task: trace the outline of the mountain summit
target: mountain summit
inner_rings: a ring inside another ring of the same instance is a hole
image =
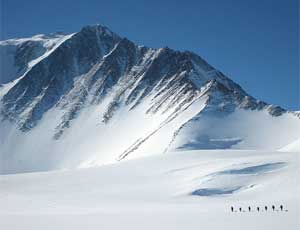
[[[122,38],[103,25],[85,26],[77,33],[66,35],[60,34],[38,35],[31,38],[13,39],[0,42],[1,67],[0,86],[0,157],[4,160],[0,172],[4,173],[56,169],[54,168],[86,167],[118,161],[128,158],[185,149],[227,149],[231,148],[242,149],[278,149],[299,137],[300,121],[296,115],[281,108],[258,100],[248,94],[239,86],[196,54],[188,51],[180,52],[167,48],[155,49],[137,45],[126,38]]]

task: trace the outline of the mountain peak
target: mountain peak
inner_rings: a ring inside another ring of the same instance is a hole
[[[83,32],[83,33],[90,32],[97,33],[103,35],[118,37],[120,36],[110,30],[109,28],[103,25],[99,24],[94,24],[96,25],[89,25],[82,27],[81,31],[78,33]]]
[[[249,123],[257,130],[263,126],[268,133],[268,123],[276,122],[275,118],[286,113],[282,108],[269,105],[256,99],[248,94],[237,84],[196,54],[189,51],[177,51],[167,47],[155,49],[137,45],[126,38],[122,38],[103,25],[90,25],[82,28],[79,32],[53,40],[44,38],[43,34],[20,42],[14,46],[7,44],[0,45],[0,54],[10,53],[11,55],[2,55],[6,68],[11,65],[15,71],[2,72],[4,86],[0,88],[0,130],[4,133],[16,133],[16,138],[27,148],[24,155],[39,152],[49,154],[44,147],[50,142],[58,155],[65,152],[65,143],[70,143],[72,147],[69,151],[79,162],[88,154],[104,154],[103,160],[115,159],[145,151],[158,153],[171,148],[181,148],[191,140],[195,140],[194,146],[209,148],[223,147],[234,148],[225,141],[231,138],[241,140],[242,147],[249,148],[261,147],[260,140],[252,133],[243,126]],[[269,138],[265,146],[274,148],[287,143],[294,133]],[[17,156],[19,152],[14,149],[14,138],[0,142],[0,149],[9,150],[4,154]],[[35,148],[36,138],[41,133],[47,133],[42,139],[40,148]],[[293,123],[297,130],[297,121],[289,121],[290,113],[285,116],[287,127],[294,129],[288,125]],[[241,111],[245,116],[236,121],[236,114]],[[116,146],[112,141],[112,136],[121,142]],[[85,149],[94,146],[89,153]],[[279,130],[283,127],[275,125]],[[13,138],[9,134],[6,138]]]

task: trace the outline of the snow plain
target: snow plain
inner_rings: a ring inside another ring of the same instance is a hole
[[[147,229],[260,229],[267,230],[286,229],[290,230],[299,229],[300,223],[299,217],[300,213],[300,189],[299,185],[300,173],[300,152],[259,151],[253,150],[197,150],[193,151],[183,151],[150,156],[137,159],[125,160],[118,163],[91,168],[5,175],[0,175],[0,229],[39,229]],[[268,206],[270,210],[253,210],[257,206],[261,207]],[[231,205],[237,210],[240,206],[244,211],[230,212]],[[277,206],[275,212],[270,209],[271,205]],[[284,205],[284,211],[280,211],[279,205]],[[250,212],[246,211],[249,205],[253,208]]]

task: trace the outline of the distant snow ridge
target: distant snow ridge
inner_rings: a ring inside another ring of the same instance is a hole
[[[149,154],[167,152],[173,149],[257,148],[276,149],[287,144],[299,134],[300,126],[299,118],[277,106],[269,105],[250,96],[239,86],[196,54],[187,51],[183,52],[175,51],[169,48],[154,49],[138,45],[110,31],[106,26],[85,26],[80,32],[69,35],[55,34],[50,36],[40,35],[24,39],[13,39],[0,42],[1,67],[0,88],[1,103],[0,108],[1,117],[0,128],[0,154],[4,163],[0,172],[29,171],[74,167],[87,167]]]
[[[294,152],[300,152],[300,138],[296,140],[280,149],[281,151]]]

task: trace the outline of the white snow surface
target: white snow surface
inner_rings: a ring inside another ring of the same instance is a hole
[[[300,138],[298,139],[286,146],[279,150],[283,151],[298,152],[300,152]]]
[[[236,111],[228,116],[224,117],[213,114],[208,114],[200,117],[195,121],[191,122],[182,129],[181,135],[172,145],[173,148],[201,149],[218,149],[222,148],[226,149],[229,146],[234,149],[255,149],[276,150],[280,149],[299,137],[300,129],[300,125],[299,118],[290,113],[286,113],[277,117],[270,116],[267,111],[236,110]]]
[[[201,151],[184,151],[146,157],[103,166],[85,169],[5,175],[0,175],[0,229],[28,229],[32,230],[49,229],[128,229],[132,230],[139,229],[204,229],[215,230],[219,229],[270,230],[285,229],[292,230],[299,229],[300,224],[299,220],[300,190],[299,183],[300,175],[299,152],[254,151],[240,150],[203,150]],[[242,207],[245,212],[230,212],[231,205],[236,209]],[[249,205],[253,208],[251,212],[246,211]],[[284,205],[284,211],[280,211],[279,205]],[[262,210],[264,206],[269,206],[268,211]],[[271,210],[272,205],[276,205],[276,211]],[[261,207],[261,212],[256,211],[257,206]]]
[[[145,115],[145,111],[148,106],[147,103],[129,112],[125,107],[119,110],[109,124],[105,125],[99,120],[107,107],[105,100],[101,106],[91,106],[83,110],[78,118],[73,121],[73,125],[68,129],[59,141],[52,139],[55,128],[63,112],[55,108],[47,112],[38,126],[30,132],[24,133],[7,121],[0,121],[0,143],[2,147],[0,151],[1,161],[0,174],[80,168],[85,168],[118,162],[120,159],[124,160],[164,153],[166,151],[173,151],[179,149],[218,149],[222,148],[241,149],[254,149],[275,150],[280,149],[299,136],[300,123],[298,118],[288,113],[278,117],[271,117],[264,111],[238,111],[227,117],[204,117],[183,128],[180,134],[172,142],[173,133],[205,107],[205,100],[199,100],[173,120],[167,123],[169,113],[152,115]],[[120,158],[130,151],[125,159]],[[139,142],[143,143],[136,149]],[[282,138],[277,138],[280,133]]]

